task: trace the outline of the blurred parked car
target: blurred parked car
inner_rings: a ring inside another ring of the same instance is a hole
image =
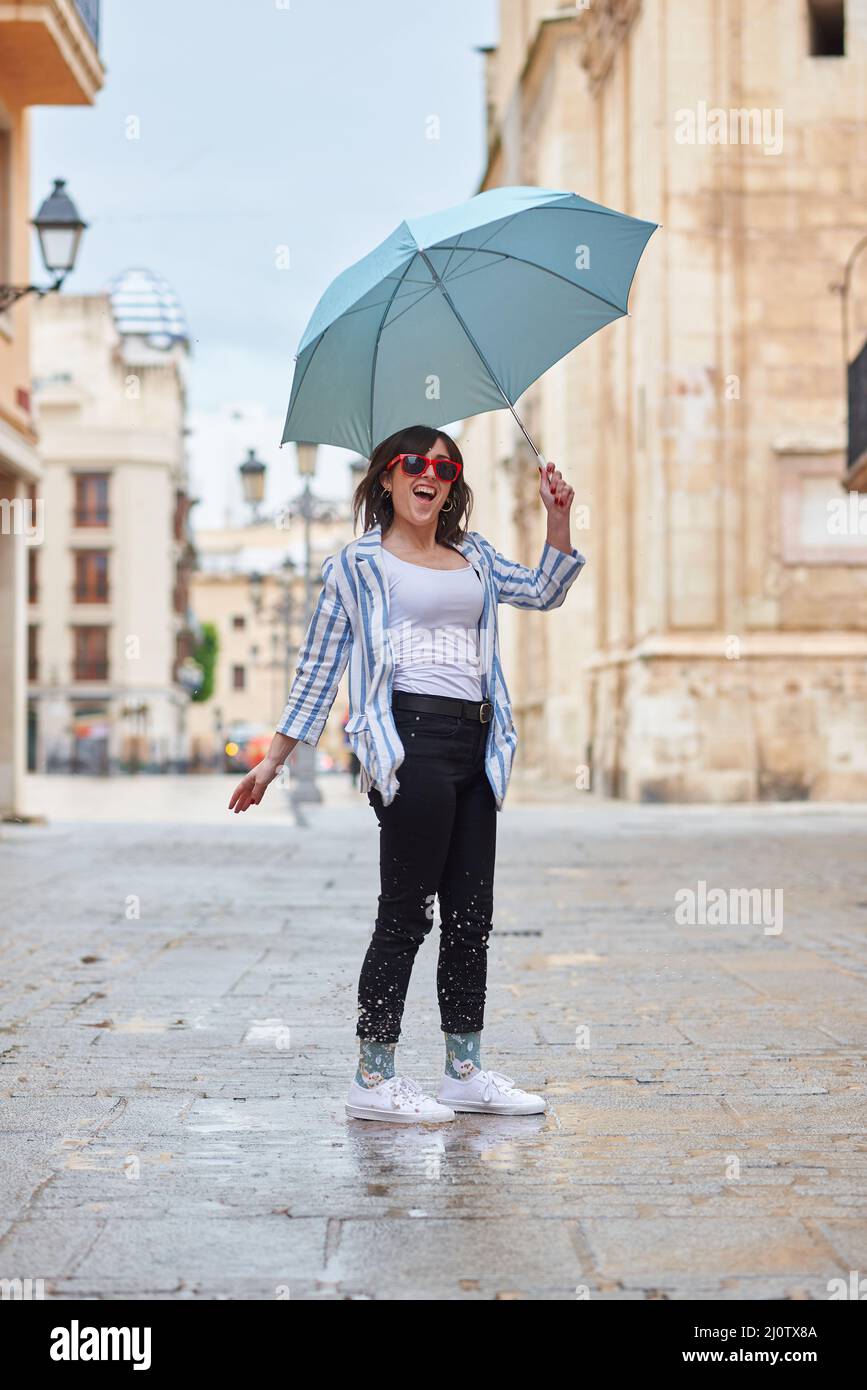
[[[266,754],[273,736],[273,730],[260,725],[243,724],[231,726],[227,731],[223,755],[224,771],[233,773],[237,772],[244,773],[257,765]]]

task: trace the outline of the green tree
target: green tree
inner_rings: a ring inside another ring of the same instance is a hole
[[[219,638],[217,628],[213,623],[206,622],[201,625],[202,635],[201,640],[193,654],[195,661],[201,666],[203,673],[202,684],[192,697],[195,702],[205,702],[212,696],[214,688],[216,663],[219,651]]]

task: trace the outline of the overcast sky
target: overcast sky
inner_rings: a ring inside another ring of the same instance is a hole
[[[212,473],[197,441],[202,418],[225,413],[243,440],[245,410],[258,423],[249,443],[264,447],[272,499],[291,491],[291,450],[277,448],[290,389],[293,354],[315,303],[332,277],[383,239],[401,221],[466,199],[476,193],[484,165],[483,58],[474,49],[496,41],[496,0],[213,0],[103,0],[101,49],[108,76],[93,108],[41,108],[34,112],[32,186],[34,210],[56,176],[63,176],[89,227],[69,292],[95,292],[127,265],[149,267],[170,281],[186,312],[193,343],[191,370],[192,453],[198,491],[208,490],[200,520],[218,521],[237,493],[231,438],[224,463]],[[337,491],[347,455],[332,452],[324,461],[323,490]],[[432,114],[439,118],[440,139],[427,139]],[[276,268],[280,247],[288,247],[289,269]]]

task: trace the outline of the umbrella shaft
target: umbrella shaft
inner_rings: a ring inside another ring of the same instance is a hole
[[[533,452],[537,457],[541,464],[545,466],[546,458],[542,455],[529,435],[520,418],[511,403],[506,399],[510,410],[514,418]]]
[[[420,250],[421,256],[463,330],[504,400],[533,452],[544,466],[546,461],[533,442],[516,411],[455,304],[452,298],[430,260],[424,251]]]

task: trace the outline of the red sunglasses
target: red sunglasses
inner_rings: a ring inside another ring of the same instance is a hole
[[[396,455],[388,464],[385,471],[389,471],[400,463],[403,473],[412,477],[420,477],[426,472],[428,465],[432,467],[437,478],[444,482],[450,483],[456,480],[462,469],[462,464],[449,458],[443,457],[430,458],[410,453]]]

